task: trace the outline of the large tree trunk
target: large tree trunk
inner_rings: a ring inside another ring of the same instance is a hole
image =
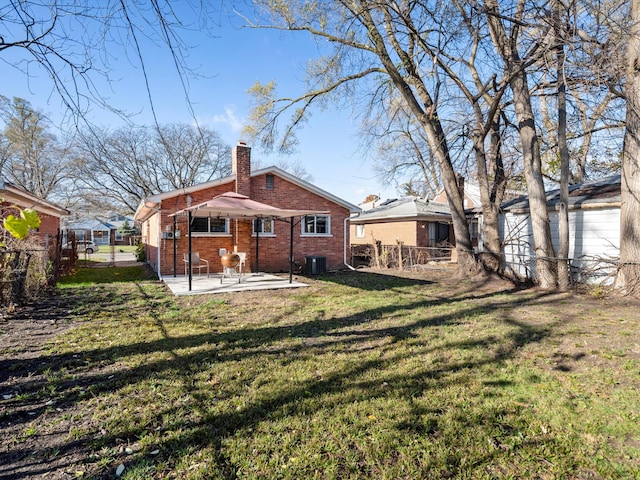
[[[558,215],[559,234],[558,267],[558,286],[561,291],[568,291],[570,286],[569,271],[569,222],[568,218],[569,196],[568,190],[570,163],[567,139],[566,87],[564,70],[565,56],[563,38],[560,27],[561,19],[560,2],[554,1],[554,26],[557,45],[556,49],[557,71],[557,97],[558,119],[558,141],[561,169],[560,192],[560,201]]]
[[[631,6],[632,22],[628,45],[626,92],[627,110],[622,165],[621,192],[620,256],[620,264],[615,284],[618,289],[626,294],[636,294],[640,292],[640,137],[640,0],[632,0]]]
[[[459,273],[464,274],[471,274],[476,273],[477,267],[469,230],[468,223],[464,210],[464,203],[463,192],[459,189],[458,179],[449,158],[448,152],[444,152],[441,148],[436,157],[438,161],[444,188],[447,196],[452,218],[452,222],[455,239],[455,246]],[[441,143],[444,138],[444,133],[440,128],[441,136]]]
[[[505,62],[505,68],[511,80],[510,85],[512,92],[522,150],[524,173],[527,186],[535,252],[537,282],[543,288],[549,289],[557,287],[557,273],[554,249],[552,245],[549,218],[546,203],[546,194],[543,181],[540,150],[526,72],[518,53],[517,38],[509,38],[502,23],[502,18],[497,0],[485,0],[487,19],[492,39],[497,50]],[[512,33],[517,32],[515,28]]]
[[[541,159],[538,140],[528,86],[525,73],[521,70],[514,77],[511,83],[514,99],[516,115],[519,123],[519,134],[523,150],[524,172],[527,185],[536,263],[536,278],[540,287],[547,289],[557,288],[557,274],[554,249],[552,243],[549,218],[546,201],[546,194],[543,181]]]
[[[506,181],[501,154],[501,139],[499,121],[492,124],[490,135],[490,147],[488,152],[484,149],[485,137],[478,131],[474,136],[474,146],[483,217],[483,248],[479,259],[482,267],[486,272],[498,273],[502,270],[501,251],[501,245],[499,231],[499,207],[502,201]]]

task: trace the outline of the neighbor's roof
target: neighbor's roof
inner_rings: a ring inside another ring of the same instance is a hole
[[[36,196],[25,190],[12,184],[5,180],[0,178],[0,196],[2,201],[15,205],[21,208],[32,208],[37,211],[57,217],[65,216],[70,214],[69,210]]]
[[[150,216],[162,201],[179,195],[183,195],[214,187],[231,183],[236,180],[234,175],[185,188],[178,189],[150,196],[144,199],[139,205],[134,216],[135,221],[143,221]],[[282,178],[292,183],[317,195],[344,207],[352,213],[361,212],[360,208],[308,182],[286,172],[278,167],[272,166],[251,172],[251,177],[255,177],[266,174],[273,174]]]
[[[365,211],[351,218],[351,223],[360,223],[401,220],[410,220],[449,219],[451,218],[449,206],[446,204],[434,202],[421,198],[413,196],[408,196],[397,199],[391,199],[384,202],[378,207]]]
[[[127,220],[105,220],[95,217],[81,217],[73,220],[65,222],[65,228],[76,230],[84,230],[105,231],[119,228],[121,226],[127,221],[133,224],[133,220],[129,217],[123,217]]]
[[[612,176],[569,186],[569,209],[591,208],[605,206],[619,206],[621,200],[620,175]],[[529,209],[529,200],[527,196],[523,196],[503,204],[501,210],[513,212],[527,212]],[[548,191],[546,196],[548,208],[556,208],[560,201],[560,189]]]

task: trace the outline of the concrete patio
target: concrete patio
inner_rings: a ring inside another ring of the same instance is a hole
[[[163,277],[162,279],[175,296],[187,295],[210,294],[236,292],[304,287],[309,285],[294,280],[290,284],[288,274],[280,276],[263,273],[251,273],[243,274],[241,278],[237,276],[230,277],[226,276],[222,279],[222,273],[218,273],[209,275],[192,275],[192,288],[190,292],[188,289],[188,277],[184,275]]]

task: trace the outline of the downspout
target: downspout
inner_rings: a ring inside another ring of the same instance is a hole
[[[351,249],[350,248],[350,245],[347,245],[347,240],[349,236],[348,234],[349,230],[347,230],[347,222],[351,221],[349,216],[344,219],[344,228],[343,232],[344,238],[344,257],[343,261],[344,265],[350,269],[350,270],[355,271],[356,269],[348,263],[347,262],[347,248]]]
[[[163,279],[161,271],[161,253],[162,249],[161,247],[162,237],[162,233],[161,226],[162,228],[161,219],[161,206],[157,206],[154,210],[156,210],[158,218],[157,233],[158,237],[157,238],[157,271],[158,279],[161,280]]]

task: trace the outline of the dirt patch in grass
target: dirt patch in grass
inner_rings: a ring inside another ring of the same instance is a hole
[[[108,435],[97,422],[85,400],[96,399],[92,408],[98,408],[100,393],[121,387],[114,372],[136,367],[119,363],[116,340],[107,340],[93,348],[98,358],[88,358],[80,344],[77,351],[56,352],[56,339],[90,320],[83,318],[84,308],[104,302],[104,310],[113,310],[113,319],[139,308],[150,315],[146,322],[163,332],[162,342],[179,342],[162,330],[164,319],[185,314],[185,320],[206,318],[212,330],[229,332],[225,338],[228,345],[238,340],[233,334],[234,326],[242,326],[239,338],[254,327],[266,338],[242,339],[249,348],[261,349],[269,355],[281,348],[267,327],[273,324],[300,342],[286,347],[284,354],[291,354],[302,348],[320,350],[325,344],[351,341],[365,335],[371,321],[386,314],[383,306],[368,312],[369,317],[344,323],[351,331],[341,332],[339,304],[329,314],[320,307],[313,311],[313,321],[287,331],[278,325],[288,323],[288,315],[298,315],[307,297],[323,295],[325,282],[339,284],[364,292],[389,288],[389,295],[408,295],[420,297],[415,308],[438,308],[440,302],[456,301],[476,314],[486,312],[514,327],[515,333],[508,348],[518,352],[498,353],[499,358],[518,358],[562,381],[563,377],[588,372],[637,370],[640,363],[639,302],[632,299],[596,296],[588,292],[552,293],[520,289],[496,277],[458,279],[449,269],[432,269],[419,272],[367,270],[362,278],[337,274],[309,280],[311,287],[302,291],[256,291],[219,297],[211,295],[167,299],[161,294],[153,297],[144,285],[131,286],[131,292],[118,291],[116,298],[108,285],[63,290],[31,307],[24,307],[0,320],[0,478],[113,478],[118,465],[143,448],[129,438],[113,438],[108,452],[102,438]],[[387,348],[380,356],[389,355],[388,342],[411,342],[411,334],[386,325],[375,331],[370,343],[362,342],[356,346],[366,355],[381,344]],[[640,388],[640,377],[636,374],[618,377],[616,388]],[[508,303],[509,293],[525,296],[521,307],[510,306],[508,316],[500,307],[500,302]],[[604,478],[592,470],[581,471],[581,467],[572,471],[573,478]],[[218,478],[235,478],[235,472],[221,460]],[[616,438],[611,442],[636,449],[638,438]],[[173,344],[161,352],[170,357],[185,346],[184,342]],[[329,334],[318,334],[318,323],[335,322]],[[419,435],[432,435],[436,444],[440,435],[434,425]],[[530,409],[529,401],[512,401],[513,409]],[[598,394],[607,395],[606,385],[591,385],[583,388],[601,390]],[[487,382],[488,387],[508,385],[509,379]],[[147,478],[165,478],[168,471],[159,469]],[[214,372],[207,380],[213,388],[221,382]],[[222,313],[201,315],[219,305],[226,307]],[[143,292],[137,304],[125,303],[137,292]],[[318,380],[324,382],[331,372],[317,370]],[[437,415],[423,412],[422,417],[432,415],[431,424],[437,425]],[[391,387],[384,381],[377,387],[383,392]],[[364,419],[371,424],[377,417],[370,413]],[[229,355],[232,362],[242,354],[235,351]],[[116,310],[119,304],[125,304],[127,313]],[[497,450],[509,448],[496,440]],[[246,387],[249,395],[258,383]],[[219,351],[224,351],[225,344],[221,341]],[[576,405],[582,401],[577,394]],[[216,401],[226,401],[221,395]]]

